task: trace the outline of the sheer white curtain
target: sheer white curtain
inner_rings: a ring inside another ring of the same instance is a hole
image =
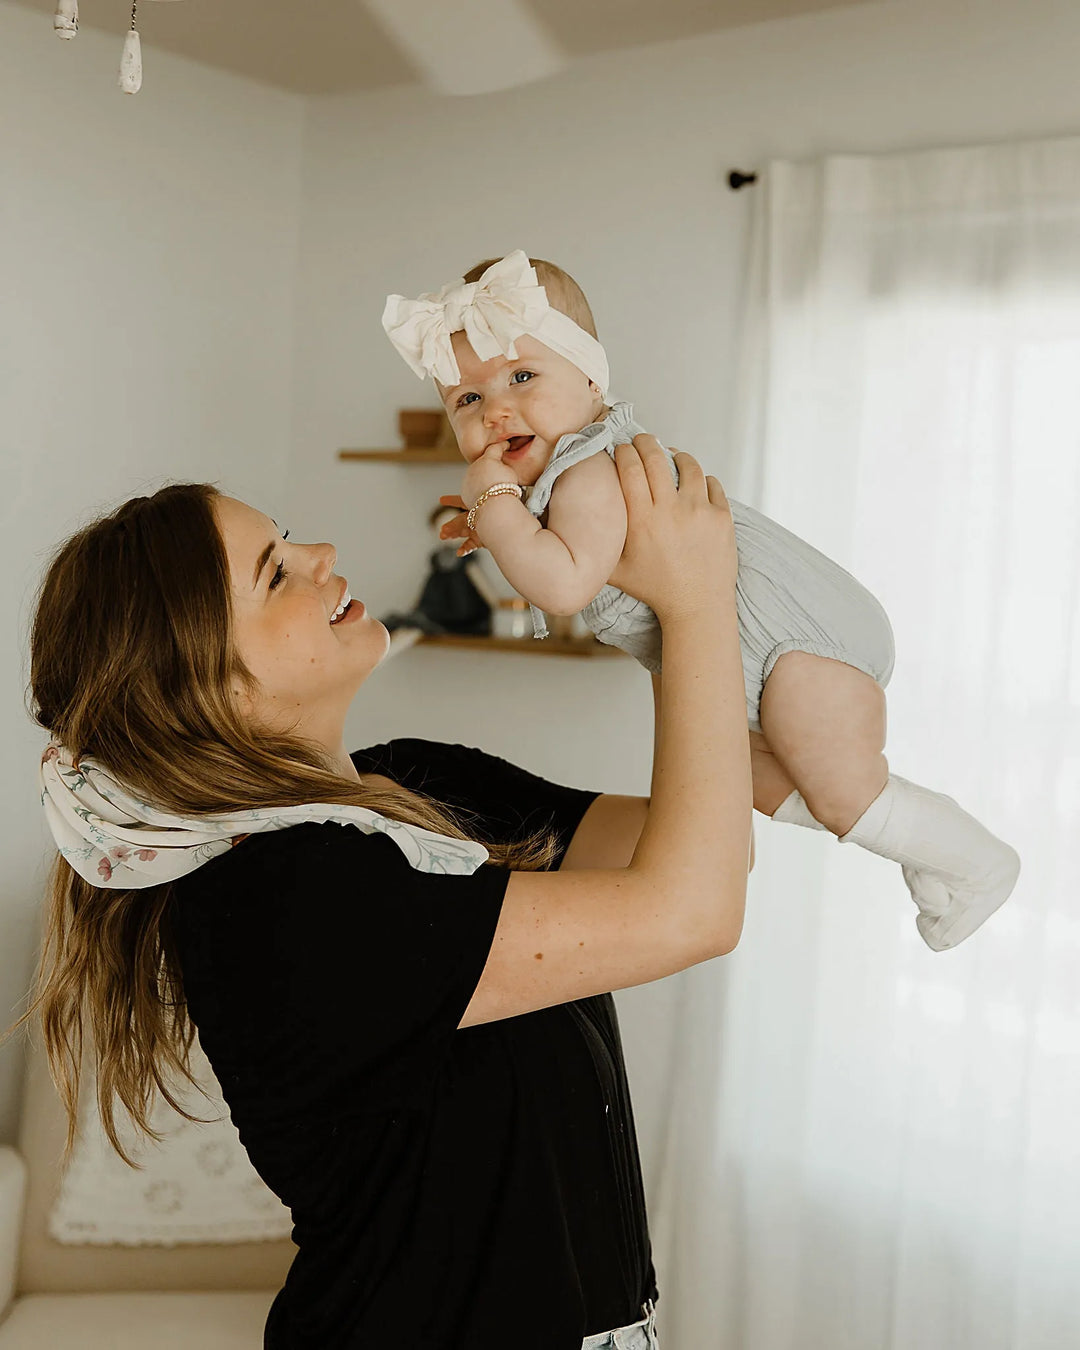
[[[1068,1350],[1080,1347],[1080,402],[1080,139],[894,156],[771,164],[759,182],[753,282],[736,437],[741,459],[727,491],[774,517],[844,564],[879,596],[894,622],[898,657],[889,692],[889,760],[895,772],[955,797],[1021,852],[1024,873],[1007,906],[960,949],[936,955],[922,944],[899,868],[830,836],[756,819],[758,851],[743,942],[733,957],[681,976],[673,1022],[670,1106],[651,1197],[665,1345],[674,1350]]]

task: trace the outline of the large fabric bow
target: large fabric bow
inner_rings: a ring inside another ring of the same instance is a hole
[[[399,847],[414,870],[469,876],[489,858],[488,850],[477,842],[450,838],[360,807],[331,803],[235,810],[227,814],[186,818],[159,809],[128,791],[102,766],[90,758],[75,764],[70,750],[52,743],[43,754],[40,770],[41,799],[46,817],[60,853],[78,874],[93,885],[107,889],[140,889],[177,879],[232,848],[243,837],[307,822],[351,825],[366,833],[384,833]]]
[[[602,345],[567,316],[552,308],[524,251],[518,249],[490,266],[475,283],[467,283],[460,277],[433,293],[425,293],[414,301],[398,294],[388,296],[382,318],[383,327],[394,346],[420,379],[429,375],[448,388],[459,384],[460,374],[451,339],[454,332],[463,332],[479,359],[485,361],[500,355],[512,360],[517,358],[516,339],[528,333],[576,365],[606,393],[608,382],[608,364]]]

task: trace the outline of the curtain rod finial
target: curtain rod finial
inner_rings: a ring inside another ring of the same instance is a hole
[[[755,172],[747,173],[737,170],[733,170],[728,173],[727,178],[728,184],[732,191],[737,191],[748,185],[756,183],[758,176]]]

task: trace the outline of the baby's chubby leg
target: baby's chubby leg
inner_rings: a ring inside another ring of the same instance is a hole
[[[760,717],[768,746],[798,789],[774,814],[774,818],[806,825],[817,819],[847,843],[854,843],[901,864],[905,881],[919,911],[915,924],[924,940],[933,950],[944,950],[965,940],[1007,899],[1016,883],[1020,867],[1018,855],[949,797],[890,774],[882,750],[885,738],[885,692],[868,676],[844,663],[802,652],[790,652],[780,657],[762,693]],[[851,775],[846,787],[838,781],[845,773]]]
[[[800,651],[790,651],[779,657],[762,692],[759,715],[765,742],[786,775],[796,786],[813,819],[838,836],[847,832],[883,790],[889,778],[889,767],[883,752],[886,736],[886,707],[884,690],[872,677],[846,663]]]
[[[749,733],[753,786],[753,805],[756,810],[770,817],[794,794],[798,795],[796,785],[771,750],[763,734],[751,729]],[[807,824],[812,827],[823,828],[806,812],[806,819],[794,822]]]

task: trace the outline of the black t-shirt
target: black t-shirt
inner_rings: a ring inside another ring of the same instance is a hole
[[[391,1345],[426,1350],[577,1350],[585,1336],[637,1321],[643,1301],[656,1295],[638,1153],[614,1002],[609,994],[458,1030],[489,953],[509,874],[488,864],[466,877],[416,872],[390,838],[331,823],[301,825],[253,837],[175,884],[172,918],[189,1008],[251,1161],[272,1190],[291,1208],[299,1251],[267,1322],[265,1345],[272,1350],[348,1350]],[[557,786],[476,749],[399,739],[353,755],[360,772],[376,772],[470,814],[467,829],[482,842],[507,841],[546,826],[558,832],[560,859],[595,793]]]

